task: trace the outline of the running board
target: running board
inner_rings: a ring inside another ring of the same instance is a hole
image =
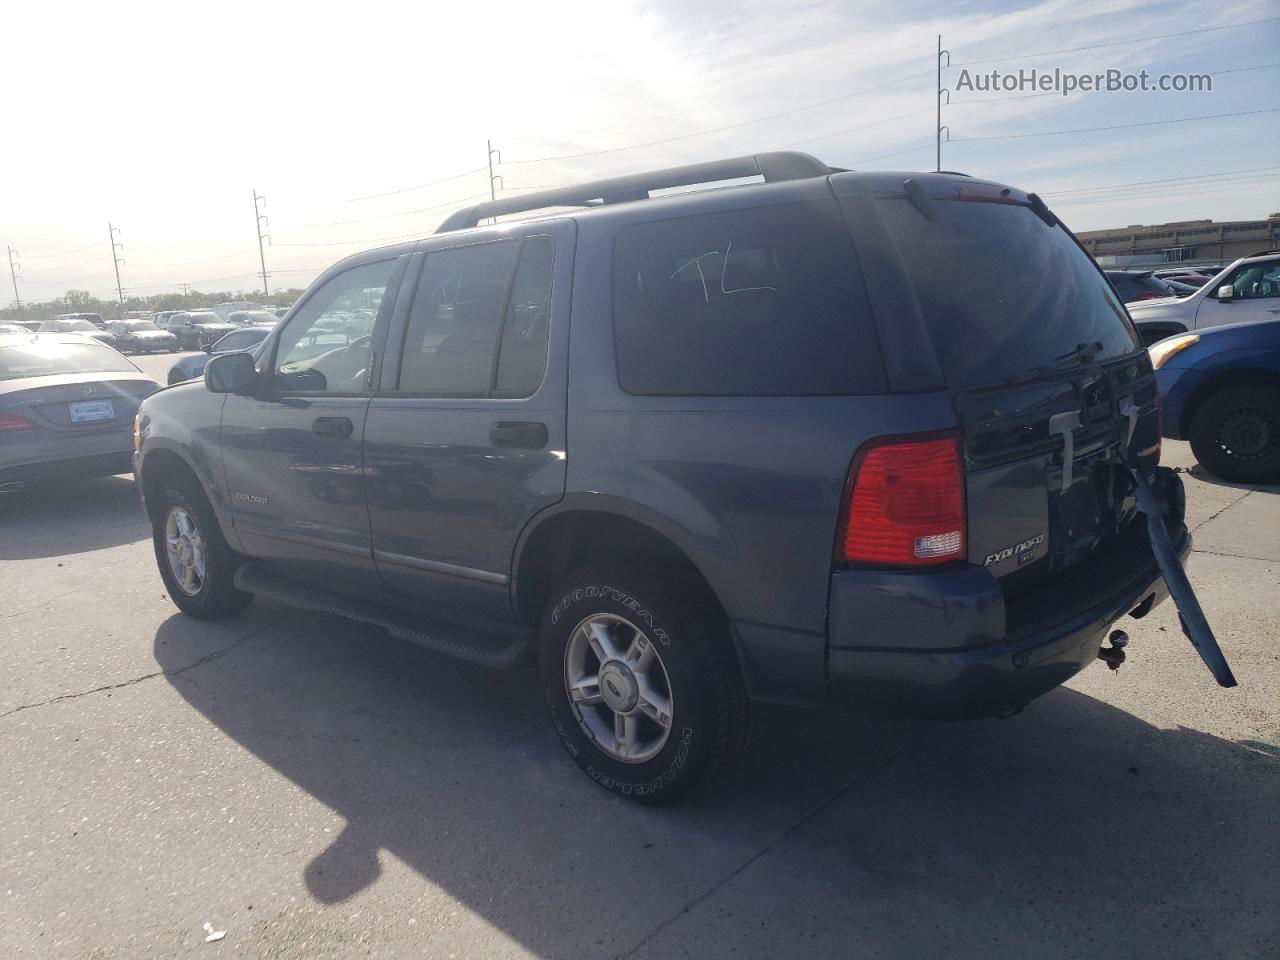
[[[427,619],[357,599],[345,597],[286,578],[257,563],[242,564],[234,576],[235,587],[250,594],[301,609],[338,616],[353,621],[385,628],[393,637],[408,641],[445,655],[495,669],[509,670],[519,665],[531,647],[531,633],[525,631],[509,638]]]

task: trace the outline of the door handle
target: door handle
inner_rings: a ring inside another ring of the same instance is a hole
[[[490,439],[494,446],[538,450],[546,446],[549,438],[549,431],[545,424],[538,422],[497,422],[490,428]]]
[[[318,417],[313,424],[313,432],[318,436],[329,438],[344,439],[351,438],[353,431],[353,422],[347,417]]]

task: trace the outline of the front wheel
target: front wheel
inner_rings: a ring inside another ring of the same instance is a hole
[[[638,801],[655,804],[675,801],[725,768],[744,746],[748,727],[748,702],[724,617],[711,602],[680,584],[641,566],[586,566],[569,575],[557,593],[541,624],[539,657],[544,696],[563,744],[580,768],[603,788]]]
[[[198,619],[221,620],[238,615],[252,600],[252,596],[235,588],[232,580],[239,560],[225,541],[208,500],[193,478],[184,476],[165,481],[151,506],[154,550],[161,577],[172,600],[183,612]]]
[[[1280,483],[1280,387],[1264,383],[1246,384],[1223,387],[1202,402],[1193,417],[1188,434],[1193,453],[1209,472],[1227,481],[1243,483]]]

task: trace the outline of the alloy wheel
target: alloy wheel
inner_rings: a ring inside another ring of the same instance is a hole
[[[189,511],[178,505],[172,505],[166,513],[164,537],[167,557],[171,573],[179,588],[189,596],[197,596],[205,585],[207,557],[205,545],[198,526]]]
[[[601,613],[587,617],[574,628],[565,650],[564,673],[566,693],[582,730],[607,756],[626,763],[641,763],[651,759],[663,749],[671,732],[674,706],[670,680],[656,645],[634,623],[613,614]]]

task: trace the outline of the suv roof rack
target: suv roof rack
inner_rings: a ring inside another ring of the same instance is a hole
[[[695,164],[606,179],[477,204],[455,211],[435,231],[441,233],[475,227],[482,219],[555,207],[593,206],[647,199],[651,191],[762,175],[766,183],[825,176],[840,171],[828,166],[809,154],[798,152],[770,152]]]

